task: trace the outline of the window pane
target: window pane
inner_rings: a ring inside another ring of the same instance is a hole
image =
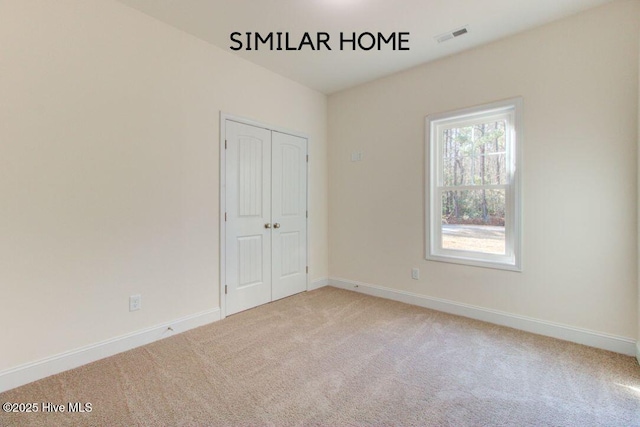
[[[443,191],[442,196],[442,249],[460,250],[494,254],[505,254],[505,190],[467,190],[465,191]]]
[[[442,159],[443,169],[443,182],[444,186],[471,185],[501,185],[506,183],[506,155],[505,120],[479,124],[471,126],[452,128],[443,131]]]

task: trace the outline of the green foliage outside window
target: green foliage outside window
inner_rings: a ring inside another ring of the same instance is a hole
[[[455,224],[469,224],[505,226],[505,190],[500,188],[487,188],[487,186],[501,186],[507,183],[505,121],[490,122],[444,130],[443,165],[442,223]],[[462,186],[466,189],[453,189]],[[479,189],[469,188],[475,186]]]

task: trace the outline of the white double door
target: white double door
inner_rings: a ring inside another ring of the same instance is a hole
[[[225,156],[225,255],[226,315],[233,314],[275,300],[307,290],[307,139],[226,119],[225,124],[226,143]]]

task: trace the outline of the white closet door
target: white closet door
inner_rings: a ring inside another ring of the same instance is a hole
[[[225,126],[227,148],[226,153],[226,211],[227,215],[226,228],[226,263],[225,267],[227,291],[226,300],[226,314],[233,314],[271,301],[272,283],[271,255],[272,237],[272,229],[264,226],[271,226],[271,131],[227,120]]]
[[[305,291],[307,286],[307,272],[307,168],[306,164],[307,150],[307,139],[273,131],[272,136],[272,221],[274,225],[272,236],[272,255],[273,259],[272,268],[272,295],[273,301],[293,294]]]

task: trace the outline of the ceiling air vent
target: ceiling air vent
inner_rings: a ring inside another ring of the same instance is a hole
[[[438,43],[441,43],[452,39],[463,35],[468,33],[468,26],[463,26],[465,27],[458,28],[434,37]]]

